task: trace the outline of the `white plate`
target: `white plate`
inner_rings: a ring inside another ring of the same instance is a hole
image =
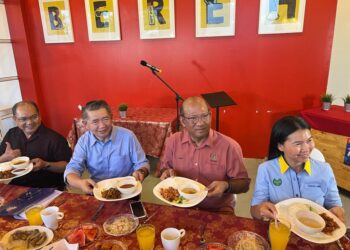
[[[117,199],[106,199],[102,197],[101,192],[104,190],[111,188],[117,188],[117,185],[120,180],[128,179],[129,178],[134,178],[135,177],[129,176],[125,177],[121,177],[104,180],[97,183],[93,190],[94,197],[97,199],[101,201],[116,201],[128,199],[134,197],[138,195],[142,192],[142,185],[138,180],[136,189],[134,193],[128,195],[124,194],[121,194],[121,198]]]
[[[335,241],[339,239],[344,235],[346,231],[346,227],[344,223],[339,220],[335,215],[323,207],[316,203],[312,201],[306,199],[300,198],[294,198],[282,201],[276,204],[277,209],[280,217],[287,220],[291,223],[291,228],[293,232],[302,238],[314,243],[323,244],[330,243]],[[319,214],[322,213],[326,213],[329,217],[333,218],[335,222],[339,225],[339,228],[334,231],[330,236],[322,232],[313,234],[308,234],[302,231],[294,224],[294,220],[296,212],[300,210],[311,210]]]
[[[5,246],[9,246],[9,242],[8,242],[11,235],[17,231],[21,230],[25,230],[27,231],[37,229],[41,232],[45,232],[47,236],[47,238],[45,242],[39,246],[34,248],[29,248],[26,250],[33,250],[40,249],[45,246],[49,244],[52,240],[54,235],[52,231],[49,229],[45,227],[39,226],[25,226],[13,230],[9,232],[4,235],[1,241]]]
[[[181,207],[192,207],[198,204],[202,201],[204,200],[207,195],[208,192],[203,184],[200,183],[190,179],[182,177],[171,177],[162,181],[155,186],[153,190],[154,195],[159,199],[164,202],[171,205]],[[160,189],[163,188],[173,187],[176,188],[186,183],[191,182],[199,186],[200,190],[200,193],[198,197],[194,199],[189,200],[185,200],[184,203],[181,203],[171,202],[165,199],[160,193]]]
[[[22,170],[24,171],[19,172],[14,176],[10,178],[4,179],[0,179],[0,182],[3,182],[12,180],[12,179],[20,177],[27,174],[33,170],[33,163],[31,163],[24,169]],[[9,162],[3,162],[5,163],[1,163],[0,168],[0,172],[1,170],[1,168],[5,168],[7,163],[8,166],[11,163]]]

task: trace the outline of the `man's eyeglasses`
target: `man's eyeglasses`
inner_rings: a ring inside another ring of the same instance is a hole
[[[37,114],[35,114],[29,117],[16,117],[16,120],[20,122],[20,123],[24,123],[28,121],[36,121],[39,117],[39,115]]]
[[[191,123],[194,124],[198,123],[199,121],[200,120],[204,122],[208,122],[211,114],[210,110],[209,112],[198,116],[192,116],[188,117],[184,116],[183,117]]]
[[[101,119],[96,119],[91,121],[91,124],[96,125],[98,125],[101,121],[103,124],[107,124],[111,121],[111,117],[105,117]]]

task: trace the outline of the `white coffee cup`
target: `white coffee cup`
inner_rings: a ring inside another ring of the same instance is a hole
[[[177,250],[180,244],[180,240],[185,234],[185,230],[183,229],[177,230],[179,229],[173,228],[166,228],[161,232],[161,236],[162,244],[165,250]]]
[[[44,209],[40,212],[41,217],[46,227],[54,230],[57,229],[58,225],[58,220],[62,219],[64,217],[64,213],[63,212],[59,212],[59,208],[56,206],[51,206]]]

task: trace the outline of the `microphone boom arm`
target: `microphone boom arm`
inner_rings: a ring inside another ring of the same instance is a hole
[[[180,124],[179,119],[179,100],[184,101],[184,99],[168,84],[157,74],[156,70],[151,69],[152,73],[169,89],[175,94],[176,104],[176,116],[177,114],[176,121],[176,130],[179,131]]]

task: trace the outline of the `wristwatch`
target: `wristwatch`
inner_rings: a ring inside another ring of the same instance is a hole
[[[143,174],[144,177],[146,177],[148,173],[149,172],[144,170],[144,169],[141,168],[136,171],[138,171],[142,174]]]

